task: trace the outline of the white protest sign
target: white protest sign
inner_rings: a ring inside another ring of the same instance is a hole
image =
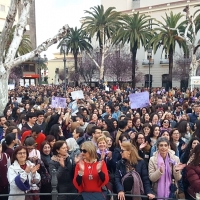
[[[13,90],[15,88],[15,84],[8,84],[8,90]]]
[[[22,101],[22,97],[17,97],[17,100],[15,100],[19,103],[23,102]]]
[[[79,91],[75,91],[71,92],[71,95],[73,100],[80,99],[84,99],[83,91],[81,90],[77,90]]]
[[[149,93],[147,92],[144,92],[140,93],[133,93],[129,95],[129,97],[131,104],[131,109],[140,108],[149,106]]]

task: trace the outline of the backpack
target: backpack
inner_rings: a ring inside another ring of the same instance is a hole
[[[142,181],[140,176],[139,173],[134,170],[133,170],[129,172],[122,178],[122,184],[124,187],[125,192],[129,192],[128,193],[136,195],[140,195],[144,193],[144,190]]]

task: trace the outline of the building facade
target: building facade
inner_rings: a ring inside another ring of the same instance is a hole
[[[58,53],[54,53],[54,59],[48,61],[48,84],[53,84],[57,85],[63,83],[64,81],[64,64],[63,60],[64,58],[63,54]],[[69,53],[66,57],[66,81],[69,85],[73,85],[74,80],[70,79],[70,72],[71,74],[74,70],[74,59],[73,54]],[[79,56],[78,57],[79,59]]]
[[[116,10],[128,14],[132,14],[136,12],[139,12],[143,14],[148,15],[152,18],[156,19],[163,22],[162,17],[165,17],[165,13],[169,14],[170,12],[177,13],[181,12],[184,16],[183,10],[188,4],[190,8],[190,13],[193,14],[197,8],[194,8],[194,6],[200,3],[198,0],[161,0],[155,0],[151,1],[143,0],[101,0],[101,4],[104,5],[105,9],[109,7],[116,7]],[[142,46],[137,52],[137,58],[139,70],[143,72],[144,76],[144,82],[138,83],[137,86],[144,86],[148,85],[149,79],[150,78],[151,86],[154,87],[161,87],[161,86],[165,87],[167,82],[167,78],[169,73],[169,69],[168,64],[169,64],[168,57],[164,51],[163,52],[161,47],[156,53],[152,55],[152,61],[150,65],[150,76],[149,75],[149,65],[148,54]],[[183,87],[181,80],[174,79],[173,82],[173,87]],[[183,55],[182,50],[177,46],[175,54]],[[197,36],[197,42],[199,39],[199,33]],[[185,16],[181,18],[185,21]],[[185,62],[188,66],[190,62]],[[184,62],[183,66],[185,66]],[[183,59],[184,61],[184,56]]]

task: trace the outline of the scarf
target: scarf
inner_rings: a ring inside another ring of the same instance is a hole
[[[170,161],[169,155],[168,153],[165,159],[165,163],[164,161],[160,154],[161,153],[158,153],[157,164],[158,169],[160,169],[160,167],[163,163],[164,168],[164,172],[163,173],[158,181],[157,194],[158,197],[164,197],[168,198],[170,193],[171,178]]]
[[[59,162],[60,158],[63,157],[65,161],[68,156],[62,156],[58,155],[54,155],[51,157],[51,161],[52,160],[56,162]]]

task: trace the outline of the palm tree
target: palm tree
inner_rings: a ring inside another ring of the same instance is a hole
[[[79,30],[76,26],[75,28],[71,28],[69,34],[65,37],[64,37],[60,43],[59,42],[58,48],[61,47],[63,42],[66,42],[67,48],[67,55],[70,51],[73,54],[74,58],[75,69],[75,73],[78,74],[78,55],[79,53],[85,51],[83,50],[89,51],[93,48],[92,47],[90,43],[90,38],[82,28],[79,28]],[[77,87],[78,83],[78,79],[75,84]],[[62,50],[61,48],[61,52],[62,54]]]
[[[18,49],[16,53],[16,56],[14,57],[22,56],[20,55],[25,55],[25,54],[30,52],[32,49],[31,45],[30,36],[28,35],[23,35],[21,42]],[[16,26],[17,25],[14,25],[11,30],[9,37],[9,39],[6,45],[6,49],[5,54],[6,55],[10,45],[13,39],[14,34]]]
[[[120,13],[116,11],[114,11],[115,7],[110,7],[106,10],[105,10],[103,5],[99,5],[101,6],[96,6],[91,8],[92,12],[87,10],[84,12],[89,15],[83,18],[83,22],[82,26],[86,32],[90,34],[90,38],[95,36],[97,41],[98,41],[100,50],[100,65],[96,62],[93,60],[100,72],[100,79],[104,79],[104,62],[106,55],[105,55],[110,45],[109,42],[113,35],[119,27],[119,23]]]
[[[142,46],[146,47],[152,36],[152,33],[150,27],[149,28],[150,22],[150,17],[143,14],[140,15],[138,11],[132,15],[126,15],[122,16],[122,26],[118,31],[113,41],[115,45],[116,44],[122,43],[124,45],[127,43],[131,44],[130,45],[130,49],[132,56],[132,88],[135,88],[136,59],[137,51],[141,44],[142,44]]]
[[[154,29],[155,33],[149,44],[153,44],[154,54],[161,46],[163,51],[165,49],[169,56],[169,83],[168,87],[172,88],[172,77],[173,61],[173,57],[175,50],[176,45],[177,43],[180,48],[183,47],[184,52],[188,52],[188,49],[185,42],[183,38],[178,36],[177,33],[177,29],[181,33],[185,32],[184,31],[186,22],[181,20],[183,16],[181,13],[175,14],[172,12],[170,12],[169,16],[166,12],[165,17],[161,17],[164,21],[165,22],[157,21],[159,27]]]

